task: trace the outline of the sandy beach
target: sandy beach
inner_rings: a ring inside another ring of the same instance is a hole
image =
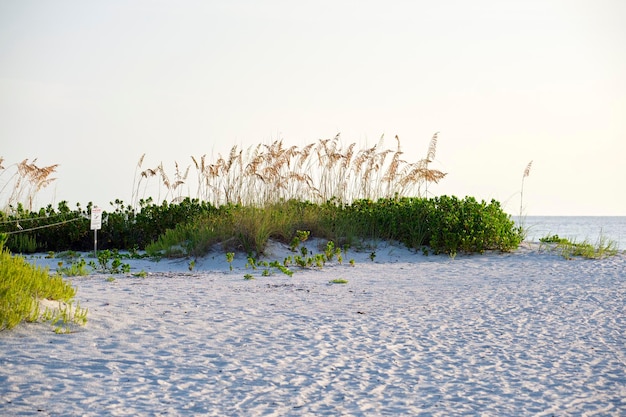
[[[626,416],[626,254],[602,260],[568,260],[527,243],[514,253],[449,257],[417,254],[395,245],[379,243],[372,262],[369,251],[349,252],[344,263],[330,262],[322,269],[296,269],[292,278],[278,272],[269,277],[245,267],[243,255],[237,254],[231,272],[222,252],[200,259],[190,273],[187,261],[131,261],[134,271],[147,270],[146,278],[123,275],[98,274],[68,279],[78,288],[77,299],[89,312],[87,325],[68,335],[55,334],[48,323],[26,324],[0,334],[0,416],[300,416],[382,416],[386,415],[427,416],[475,415],[488,416],[562,416],[571,415]],[[283,260],[288,248],[274,243],[267,260]],[[333,284],[328,281],[343,278],[347,284]],[[255,280],[243,280],[246,273],[254,274]]]

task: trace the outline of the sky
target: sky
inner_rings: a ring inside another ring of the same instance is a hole
[[[191,157],[226,155],[234,144],[244,149],[281,138],[285,145],[301,146],[340,134],[344,144],[356,143],[361,148],[374,145],[383,134],[392,149],[395,135],[400,137],[405,161],[414,162],[425,157],[432,134],[439,132],[434,168],[448,173],[429,193],[500,201],[508,213],[530,215],[626,215],[626,2],[619,0],[503,0],[267,1],[147,0],[67,1],[0,0],[0,155],[6,168],[27,158],[42,166],[58,164],[54,182],[36,196],[39,206],[66,200],[71,204],[92,202],[106,209],[114,199],[131,200],[138,161],[145,153],[144,168],[163,164],[168,169],[192,164]],[[520,196],[524,169],[532,159],[532,168]],[[0,186],[10,178],[0,173]]]

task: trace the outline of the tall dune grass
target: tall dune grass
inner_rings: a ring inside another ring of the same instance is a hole
[[[43,167],[36,165],[37,158],[29,163],[27,158],[18,163],[13,164],[6,167],[3,166],[4,158],[0,157],[0,196],[4,202],[2,210],[7,212],[12,206],[15,210],[19,204],[31,212],[35,204],[35,197],[38,192],[56,180],[49,177],[57,170],[58,164]]]
[[[247,206],[262,206],[292,199],[321,203],[332,200],[338,203],[348,203],[361,199],[391,198],[397,196],[427,196],[429,183],[438,183],[447,174],[429,167],[435,156],[438,135],[436,132],[431,139],[426,157],[415,162],[409,162],[404,159],[399,137],[395,136],[396,144],[394,149],[385,148],[383,136],[375,146],[357,150],[355,142],[344,147],[339,135],[300,147],[294,146],[286,147],[281,140],[249,147],[245,151],[234,145],[227,156],[219,155],[214,162],[207,161],[206,154],[199,157],[191,156],[192,164],[183,169],[176,161],[172,178],[167,174],[162,162],[154,168],[142,168],[145,155],[139,160],[138,169],[139,179],[134,181],[132,203],[136,206],[145,195],[150,181],[159,180],[158,200],[164,199],[175,202],[185,197],[191,197],[219,206],[229,204],[239,204]],[[191,189],[187,182],[190,169],[195,170],[195,195],[183,195],[184,184]]]

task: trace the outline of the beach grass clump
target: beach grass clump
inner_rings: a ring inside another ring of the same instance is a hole
[[[59,275],[50,275],[47,269],[34,266],[29,263],[21,256],[11,254],[4,245],[6,241],[6,235],[0,235],[0,330],[10,329],[25,321],[30,322],[40,320],[49,321],[55,324],[60,324],[63,331],[67,330],[70,323],[85,324],[87,311],[77,306],[72,306],[72,301],[77,291]],[[40,300],[57,300],[62,303],[58,309],[45,309],[42,315],[40,308]]]
[[[603,259],[618,254],[618,247],[616,242],[609,239],[601,233],[595,244],[587,240],[580,242],[573,241],[566,238],[559,237],[558,235],[549,235],[539,239],[541,243],[548,244],[552,244],[557,252],[566,259],[570,260],[579,257],[587,259]]]
[[[229,252],[239,251],[257,256],[262,254],[270,238],[284,243],[293,242],[296,237],[296,231],[304,229],[317,236],[323,236],[329,233],[323,214],[324,209],[308,202],[290,201],[282,201],[262,207],[235,205],[222,206],[214,211],[195,218],[188,222],[182,223],[167,231],[146,247],[147,254],[151,256],[180,257],[194,257],[203,256],[217,244]]]

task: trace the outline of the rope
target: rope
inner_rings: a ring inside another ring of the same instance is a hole
[[[73,218],[75,219],[66,220],[61,222],[40,226],[31,228],[8,232],[1,232],[4,234],[10,235],[12,234],[23,233],[35,230],[47,228],[56,226],[72,222],[83,219],[81,218]]]
[[[22,222],[32,221],[44,219],[51,219],[67,215],[65,214],[62,213],[51,216],[31,217],[26,217],[17,219],[2,221],[1,220],[0,225]]]

